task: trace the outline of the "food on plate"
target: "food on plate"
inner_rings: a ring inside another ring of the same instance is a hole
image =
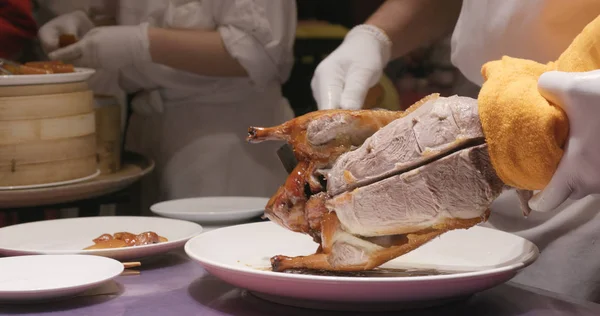
[[[66,64],[60,61],[38,61],[34,62],[28,62],[24,64],[9,64],[5,63],[0,66],[12,73],[14,75],[22,75],[43,74],[66,73],[71,73],[75,72],[75,67],[71,64]]]
[[[266,206],[265,216],[290,230],[307,234],[320,244],[315,254],[295,257],[279,255],[270,258],[273,271],[304,269],[334,271],[361,271],[374,269],[386,262],[411,251],[450,230],[465,229],[486,221],[490,214],[489,206],[507,186],[497,176],[491,164],[478,113],[477,100],[465,97],[443,97],[433,94],[416,103],[404,112],[381,110],[337,110],[313,112],[272,128],[249,128],[249,142],[269,140],[285,140],[293,147],[298,164]]]
[[[24,66],[42,69],[50,71],[50,73],[71,73],[75,71],[73,64],[66,64],[60,61],[38,61],[36,62],[28,62],[24,64]]]
[[[61,34],[59,37],[59,47],[62,48],[68,46],[77,42],[77,39],[75,35],[71,34]]]
[[[128,232],[119,232],[112,234],[103,234],[97,238],[93,239],[94,245],[84,248],[85,250],[100,249],[116,248],[129,247],[167,242],[167,238],[160,236],[156,233],[151,231],[147,231],[136,235]]]

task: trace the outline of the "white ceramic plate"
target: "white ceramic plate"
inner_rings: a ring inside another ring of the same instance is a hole
[[[370,309],[399,309],[425,305],[429,306],[465,297],[507,281],[516,275],[518,271],[535,261],[539,252],[534,244],[518,236],[492,229],[481,227],[449,232],[408,254],[385,264],[381,268],[420,269],[433,269],[457,272],[453,274],[401,277],[381,277],[321,276],[271,272],[269,258],[279,254],[292,256],[313,254],[318,247],[308,236],[286,230],[271,222],[262,222],[228,227],[205,233],[188,241],[185,246],[186,253],[201,264],[210,273],[233,285],[250,290],[257,296],[283,304],[326,309],[359,310]]]
[[[95,73],[95,69],[83,68],[75,68],[75,72],[71,73],[50,74],[36,75],[0,75],[0,86],[28,85],[45,84],[50,84],[67,83],[83,81],[87,80]]]
[[[97,170],[94,174],[84,177],[77,179],[70,180],[58,182],[49,183],[32,185],[12,186],[0,186],[0,191],[5,190],[14,190],[35,189],[51,187],[66,185],[79,183],[87,181],[95,178],[100,175],[101,171]]]
[[[113,259],[95,256],[73,255],[53,255],[43,256],[36,255],[28,256],[0,258],[0,302],[21,302],[54,299],[78,294],[88,289],[98,286],[122,273],[124,269],[123,264]]]
[[[198,198],[182,199],[162,202],[151,206],[151,211],[161,216],[191,221],[201,223],[211,223],[240,222],[254,218],[263,214],[269,198],[253,197],[202,197]]]
[[[104,217],[93,217],[75,218],[41,221],[9,226],[0,229],[0,255],[61,254],[87,254],[105,256],[120,260],[128,260],[142,258],[167,252],[182,246],[191,238],[201,233],[203,229],[200,225],[186,221],[153,217],[117,216],[108,216]],[[167,238],[167,242],[141,246],[107,249],[82,250],[87,247],[93,245],[93,239],[105,233],[111,234],[124,231],[130,232],[135,234],[147,231],[152,231]]]

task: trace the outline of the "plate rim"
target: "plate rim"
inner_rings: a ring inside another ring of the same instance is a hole
[[[0,86],[22,86],[48,84],[67,83],[85,81],[96,73],[95,69],[84,67],[75,67],[75,72],[70,73],[48,74],[11,75],[0,75]],[[45,80],[48,78],[55,78],[53,79]]]
[[[150,209],[153,213],[165,216],[164,214],[175,215],[195,215],[199,214],[208,215],[234,215],[261,213],[265,211],[266,203],[261,210],[257,210],[251,209],[241,210],[219,211],[203,212],[199,213],[189,212],[185,212],[159,211],[154,208],[162,204],[166,204],[181,201],[187,201],[205,199],[217,199],[215,198],[224,199],[240,198],[263,199],[268,202],[269,198],[265,197],[238,196],[207,196],[205,197],[200,197],[177,199],[159,202],[154,204],[150,206]]]
[[[62,221],[90,220],[97,220],[105,218],[117,218],[121,219],[126,218],[150,218],[163,221],[175,221],[197,226],[198,230],[195,234],[161,243],[147,245],[135,246],[135,249],[146,249],[159,246],[170,245],[189,241],[189,240],[202,234],[203,232],[203,228],[200,224],[183,220],[169,218],[142,216],[95,216],[93,217],[83,217],[67,218],[48,220],[37,222],[23,223],[0,228],[0,232],[4,229],[27,225],[35,223],[42,223]],[[109,251],[115,254],[119,254],[132,251],[132,247],[113,248],[101,249],[95,249],[87,250],[83,249],[77,250],[50,250],[28,249],[20,249],[3,247],[0,243],[0,253],[4,253],[8,252],[15,253],[27,253],[27,255],[95,255]],[[104,257],[111,257],[104,255],[100,255]],[[16,256],[24,256],[22,254]],[[14,254],[10,256],[15,256]]]
[[[36,289],[32,289],[13,291],[0,289],[0,295],[9,295],[7,294],[16,295],[26,295],[34,293],[43,293],[52,292],[58,290],[72,290],[83,287],[86,288],[90,288],[118,277],[124,270],[123,264],[119,261],[109,257],[85,255],[81,254],[69,254],[61,255],[57,254],[55,255],[32,255],[14,256],[2,258],[2,259],[17,260],[23,260],[23,258],[34,257],[44,258],[53,257],[90,257],[91,260],[105,261],[108,267],[109,262],[115,266],[119,272],[109,277],[106,277],[100,280],[73,285],[60,287]],[[29,298],[25,298],[26,301]]]
[[[372,283],[402,283],[423,282],[447,280],[452,280],[483,277],[505,273],[509,271],[520,271],[535,262],[539,256],[540,252],[538,247],[532,242],[522,237],[499,230],[481,226],[473,226],[479,229],[498,231],[497,232],[511,235],[525,241],[532,247],[530,252],[517,256],[523,259],[505,266],[475,271],[461,272],[444,275],[414,276],[408,277],[379,277],[375,278],[365,277],[325,276],[282,273],[261,270],[221,264],[209,259],[203,259],[191,251],[191,245],[198,239],[205,238],[221,230],[234,229],[240,226],[259,225],[277,225],[276,223],[270,222],[261,222],[257,223],[251,223],[229,226],[206,232],[187,241],[184,247],[185,253],[193,260],[202,265],[207,265],[216,269],[260,277],[272,279],[288,280],[308,282],[330,283],[332,282],[337,283],[341,282],[350,284],[367,282]]]

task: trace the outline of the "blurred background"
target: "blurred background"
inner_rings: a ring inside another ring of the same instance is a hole
[[[354,26],[362,23],[385,1],[381,0],[352,0],[343,2],[332,0],[297,0],[298,12],[298,28],[295,46],[295,64],[291,77],[284,87],[284,93],[292,105],[297,116],[317,109],[310,89],[310,80],[317,64],[341,43],[346,32]],[[366,105],[372,107],[380,107],[395,110],[403,110],[424,96],[435,92],[446,96],[468,88],[463,77],[450,63],[450,34],[448,37],[423,47],[389,63],[385,71],[385,76],[376,87],[371,90]]]
[[[284,94],[291,104],[296,115],[302,115],[317,109],[310,87],[311,78],[317,65],[342,42],[345,35],[353,26],[363,23],[384,1],[380,0],[348,0],[344,1],[330,0],[297,0],[298,24],[294,48],[295,62],[290,78],[283,87]],[[378,84],[370,90],[364,108],[385,108],[391,110],[403,110],[426,95],[436,93],[446,96],[454,94],[469,95],[476,93],[475,87],[467,82],[457,69],[452,66],[450,59],[450,35],[447,37],[420,48],[401,58],[391,61],[386,68],[384,75]],[[36,37],[38,28],[61,12],[60,1],[50,0],[0,0],[0,57],[21,61],[35,60],[43,55]],[[22,222],[62,217],[58,209],[47,209],[43,212],[19,212],[7,210],[0,211],[0,227]],[[49,12],[47,7],[53,7],[56,12]],[[95,207],[93,213],[97,214]]]

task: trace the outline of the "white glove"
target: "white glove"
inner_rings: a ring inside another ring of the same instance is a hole
[[[546,99],[562,108],[567,113],[569,124],[569,135],[562,158],[551,180],[544,190],[534,196],[529,202],[530,207],[536,211],[550,211],[555,209],[568,198],[575,199],[580,199],[590,194],[600,193],[600,142],[598,141],[600,133],[600,125],[598,121],[600,117],[600,69],[591,72],[569,73],[556,71],[545,73],[539,78],[538,87],[540,92]]]
[[[58,49],[59,47],[59,36],[63,34],[74,34],[78,39],[84,36],[89,31],[94,28],[94,24],[86,14],[84,11],[75,11],[73,12],[61,15],[44,24],[39,30],[38,35],[43,49],[45,53],[49,53]]]
[[[113,26],[97,27],[88,32],[81,40],[76,43],[55,51],[49,54],[49,58],[53,60],[59,60],[70,63],[80,67],[88,67],[97,69],[116,70],[129,65],[139,62],[150,62],[151,58],[149,50],[149,41],[147,32],[148,26],[147,22],[136,26]]]
[[[353,28],[345,37],[343,43],[317,66],[311,84],[313,95],[320,110],[340,108],[345,109],[361,109],[369,88],[373,87],[380,79],[383,69],[390,60],[392,43],[385,33],[377,27],[370,25],[360,25]]]

